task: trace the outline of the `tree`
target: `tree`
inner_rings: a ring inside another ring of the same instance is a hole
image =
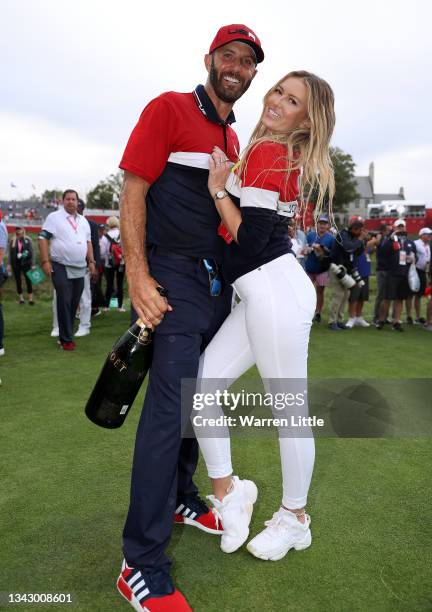
[[[330,155],[334,170],[335,182],[335,194],[332,205],[332,212],[337,215],[336,219],[345,212],[348,205],[359,197],[357,190],[357,185],[354,173],[355,168],[355,164],[350,154],[346,153],[341,149],[337,147],[330,147]],[[315,206],[318,196],[318,189],[316,186],[309,196],[307,186],[305,192],[308,201],[312,204],[312,211]],[[328,211],[328,198],[324,197],[323,213]]]
[[[117,173],[109,175],[106,179],[99,182],[93,189],[88,192],[86,202],[87,208],[110,209],[118,209],[120,193],[122,184],[123,176],[121,171],[117,172]]]
[[[46,189],[42,194],[41,197],[42,201],[49,202],[54,202],[58,200],[61,200],[63,192],[57,189],[54,189],[50,190]]]
[[[334,168],[335,180],[335,196],[333,202],[333,210],[336,214],[345,212],[348,205],[359,197],[357,190],[357,185],[354,174],[355,168],[355,164],[350,154],[346,153],[341,149],[337,147],[330,147],[330,154]]]

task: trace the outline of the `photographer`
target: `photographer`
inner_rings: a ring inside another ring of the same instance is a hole
[[[392,232],[392,224],[382,223],[379,231],[376,237],[378,239],[376,249],[376,276],[377,292],[374,307],[374,323],[377,324],[380,319],[380,306],[385,297],[388,292],[387,285],[389,274],[387,258],[383,254],[383,246],[389,238]]]
[[[356,216],[349,219],[348,227],[340,232],[335,239],[330,256],[331,264],[329,271],[329,278],[332,295],[329,312],[329,329],[336,331],[347,329],[347,327],[342,321],[345,308],[350,288],[356,283],[362,284],[361,278],[356,267],[356,263],[358,258],[365,248],[364,240],[367,234],[364,228],[364,223],[361,217]]]
[[[404,330],[401,323],[401,317],[403,302],[409,297],[411,293],[408,282],[408,274],[410,264],[416,261],[416,247],[414,242],[407,237],[406,224],[403,219],[399,219],[394,222],[393,231],[388,240],[382,245],[381,254],[388,268],[388,280],[386,290],[385,299],[381,302],[379,320],[375,327],[379,330],[383,328],[388,315],[390,302],[394,300],[394,315],[392,327],[394,331],[403,332]]]

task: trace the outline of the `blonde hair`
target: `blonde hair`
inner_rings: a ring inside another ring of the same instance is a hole
[[[14,248],[17,242],[18,237],[16,235],[17,227],[15,230],[15,233],[11,240],[11,244],[12,248]],[[22,231],[22,235],[21,238],[26,238],[26,233],[24,228],[23,227],[19,227],[19,230]]]
[[[326,198],[328,198],[329,215],[332,215],[332,202],[335,190],[334,174],[333,167],[329,152],[329,145],[335,123],[334,100],[334,94],[328,83],[319,77],[307,71],[300,70],[290,72],[280,79],[264,96],[263,104],[266,105],[267,98],[288,78],[297,78],[302,80],[308,89],[307,112],[307,121],[285,134],[273,134],[262,122],[261,117],[250,138],[248,145],[243,153],[239,167],[241,173],[247,165],[247,156],[256,145],[264,141],[277,142],[287,146],[287,178],[292,170],[302,169],[300,184],[300,196],[309,201],[313,191],[317,189],[317,200],[314,212],[315,222],[323,210]]]
[[[106,223],[110,229],[115,228],[119,228],[120,226],[119,220],[118,217],[114,216],[112,216],[107,219]]]

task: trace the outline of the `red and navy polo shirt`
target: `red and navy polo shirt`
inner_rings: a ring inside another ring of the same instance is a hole
[[[226,249],[224,260],[224,274],[230,283],[241,276],[287,253],[292,253],[290,240],[287,229],[287,220],[295,217],[298,204],[300,170],[290,168],[286,147],[282,144],[270,141],[263,141],[252,148],[248,155],[242,174],[238,178],[233,172],[229,177],[225,187],[236,205],[240,207],[242,221],[238,229],[237,242],[232,242]]]
[[[215,145],[220,147],[231,161],[236,162],[239,154],[239,144],[237,136],[230,125],[236,120],[232,111],[226,121],[221,120],[203,86],[199,85],[192,93],[167,92],[154,99],[147,105],[130,137],[119,167],[139,176],[151,184],[146,197],[147,212],[146,245],[156,245],[190,257],[221,259],[224,243],[217,233],[220,218],[207,186],[209,159]]]

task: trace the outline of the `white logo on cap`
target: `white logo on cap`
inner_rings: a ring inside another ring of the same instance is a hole
[[[249,31],[248,34],[249,38],[250,37],[255,41],[256,41],[256,37],[252,34],[253,33]]]

